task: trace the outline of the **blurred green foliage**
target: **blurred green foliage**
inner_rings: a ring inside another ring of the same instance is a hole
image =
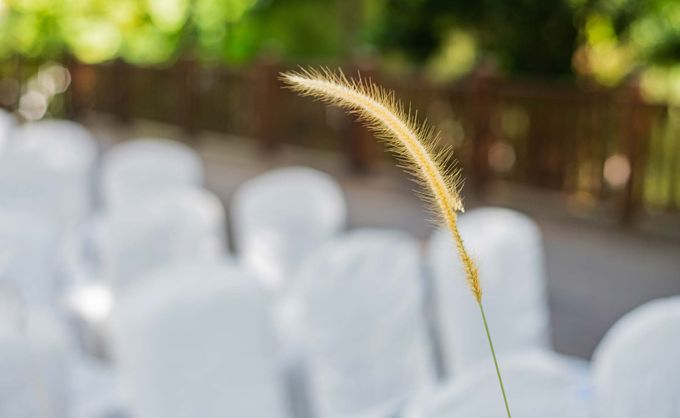
[[[261,51],[291,58],[320,57],[335,57],[341,49],[341,21],[334,17],[338,2],[330,0],[132,0],[0,0],[0,56],[15,55],[44,60],[55,59],[72,52],[82,62],[95,63],[120,57],[128,62],[141,65],[167,63],[184,54],[191,54],[203,60],[239,63],[252,58]]]
[[[438,51],[448,32],[453,29],[465,29],[474,35],[482,51],[496,59],[504,70],[515,73],[548,74],[570,73],[572,52],[576,44],[577,30],[574,24],[574,10],[562,0],[542,0],[538,1],[516,0],[387,0],[384,14],[377,32],[378,40],[385,48],[402,51],[423,63]]]
[[[643,91],[649,100],[680,103],[680,1],[674,0],[590,0],[582,9],[584,14],[580,43],[574,54],[574,68],[577,73],[588,75],[603,85],[616,85],[628,75],[634,72],[640,72]]]
[[[640,59],[659,64],[676,64],[680,58],[680,3],[676,0],[601,0],[594,3],[593,12],[609,17],[617,39],[629,44],[634,48]]]
[[[114,0],[0,0],[0,57],[16,55],[40,61],[59,59],[71,53],[83,62],[94,63],[119,58],[137,65],[169,64],[181,56],[193,56],[205,62],[242,64],[264,53],[292,62],[311,61],[340,62],[358,53],[379,52],[385,62],[424,67],[437,78],[458,77],[473,68],[480,60],[494,61],[502,72],[546,76],[568,76],[575,73],[608,85],[616,84],[637,68],[645,67],[653,70],[645,76],[646,84],[659,87],[677,71],[680,58],[680,0],[668,0]]]

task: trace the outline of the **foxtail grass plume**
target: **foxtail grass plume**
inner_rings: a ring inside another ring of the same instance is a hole
[[[480,310],[481,316],[493,359],[507,415],[511,416],[500,371],[482,302],[482,291],[477,267],[465,247],[457,226],[457,214],[464,211],[463,203],[459,192],[462,181],[458,171],[447,172],[445,163],[451,151],[441,150],[437,145],[439,133],[426,125],[417,123],[417,115],[406,111],[402,103],[397,100],[394,93],[361,78],[349,79],[340,71],[304,69],[297,72],[282,73],[281,80],[294,91],[349,110],[391,148],[403,163],[403,167],[412,174],[423,186],[425,196],[430,202],[434,210],[447,226],[455,241],[456,249],[464,267],[468,284]]]
[[[298,93],[319,99],[327,103],[347,109],[353,113],[390,147],[403,163],[403,167],[423,186],[424,195],[431,204],[433,210],[445,223],[453,236],[459,256],[465,269],[468,284],[477,302],[481,304],[482,294],[477,267],[465,248],[457,226],[457,213],[465,211],[459,191],[462,181],[458,170],[447,171],[445,163],[450,155],[450,151],[440,149],[438,132],[424,124],[418,124],[417,115],[406,111],[403,105],[395,97],[394,93],[361,78],[349,79],[341,72],[334,72],[324,69],[319,71],[315,70],[305,70],[282,74],[282,79],[287,86]]]

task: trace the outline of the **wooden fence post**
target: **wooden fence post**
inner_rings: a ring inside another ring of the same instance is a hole
[[[635,77],[624,85],[622,95],[622,150],[630,165],[630,174],[624,190],[620,213],[621,221],[624,225],[629,226],[633,224],[641,206],[643,191],[642,189],[646,158],[645,135],[648,130],[648,124],[646,120],[644,104],[640,89],[639,78]]]
[[[254,137],[260,140],[262,149],[266,152],[273,152],[279,147],[281,138],[278,113],[279,114],[278,100],[281,94],[278,79],[280,67],[277,61],[270,59],[265,59],[258,62],[253,71],[253,91],[254,95],[253,100],[253,133]]]
[[[120,122],[128,124],[131,119],[131,92],[130,67],[121,59],[117,59],[113,64],[114,78],[114,106],[115,112]]]
[[[473,183],[479,190],[483,189],[491,176],[489,161],[489,150],[493,139],[492,120],[496,97],[496,79],[493,71],[488,66],[482,65],[471,76],[467,99],[469,108],[470,133],[473,147],[472,160]]]
[[[82,100],[80,88],[81,84],[81,64],[72,56],[68,56],[66,59],[66,65],[70,78],[70,82],[67,94],[67,103],[66,116],[71,119],[77,118],[81,114],[83,100]]]
[[[179,78],[178,83],[179,87],[177,105],[176,109],[178,121],[187,135],[191,138],[196,134],[198,127],[196,118],[200,111],[200,99],[197,94],[196,76],[197,64],[194,58],[190,57],[178,61],[176,71]]]

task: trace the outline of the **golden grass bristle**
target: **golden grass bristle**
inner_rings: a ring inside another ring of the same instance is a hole
[[[403,162],[405,167],[424,187],[435,211],[442,219],[450,230],[456,244],[456,248],[465,270],[469,286],[478,303],[481,303],[482,294],[477,267],[465,248],[457,226],[457,212],[465,211],[459,191],[461,182],[459,173],[455,171],[448,173],[444,170],[447,151],[437,151],[438,132],[423,124],[419,125],[416,116],[404,110],[404,106],[396,99],[394,93],[361,78],[349,79],[341,72],[333,72],[327,69],[282,73],[281,78],[291,90],[349,110],[368,126],[377,136],[385,141]]]

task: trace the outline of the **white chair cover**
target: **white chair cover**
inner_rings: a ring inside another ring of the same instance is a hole
[[[116,354],[125,388],[129,390],[132,413],[141,418],[222,418],[227,417],[280,418],[285,416],[282,386],[275,363],[275,355],[265,298],[256,286],[256,282],[233,266],[223,262],[205,262],[171,266],[159,271],[128,290],[115,308],[113,319]]]
[[[16,125],[16,120],[14,116],[10,113],[0,108],[0,154],[4,151],[5,147],[10,139],[12,132]]]
[[[543,350],[530,350],[523,353],[501,356],[499,360],[510,409],[513,416],[525,418],[585,418],[590,416],[590,402],[587,389],[579,375],[574,373],[568,361],[556,354]],[[488,357],[487,364],[479,364],[464,371],[447,385],[436,391],[413,401],[401,416],[405,418],[495,418],[507,416],[492,359]]]
[[[8,282],[0,282],[0,332],[19,332],[24,326],[24,312],[25,306],[19,290],[14,283]]]
[[[307,259],[282,302],[296,319],[286,324],[294,329],[283,330],[285,335],[298,340],[305,355],[309,394],[313,410],[322,418],[352,416],[374,408],[386,408],[401,401],[433,379],[433,368],[429,341],[423,311],[423,292],[418,243],[407,234],[396,231],[367,229],[355,231],[329,242]]]
[[[69,389],[68,384],[68,343],[63,329],[50,313],[30,310],[26,312],[23,330],[0,330],[0,417],[23,418],[45,417],[68,418]]]
[[[66,383],[70,381],[71,357],[74,351],[74,346],[71,341],[60,311],[50,308],[27,308],[25,316],[25,333],[28,337],[32,345],[31,352],[34,357],[33,362],[35,366],[42,374],[40,378],[50,397],[50,401],[55,417],[68,417],[70,409],[70,386]]]
[[[233,197],[232,207],[234,239],[241,260],[245,267],[252,272],[269,288],[279,288],[294,271],[307,254],[336,234],[346,226],[346,208],[343,194],[335,180],[326,174],[310,168],[300,167],[289,167],[268,172],[245,183],[237,190]]]
[[[31,346],[26,337],[20,334],[14,334],[0,333],[0,416],[16,418],[31,418],[43,416],[53,416],[53,410],[48,390],[41,379],[34,378],[35,368],[30,350]]]
[[[129,141],[116,145],[104,154],[102,165],[102,189],[104,205],[110,210],[116,210],[130,204],[135,204],[139,201],[162,191],[167,188],[175,188],[179,186],[203,186],[203,167],[200,157],[193,149],[186,145],[172,140],[152,138],[143,138]]]
[[[35,213],[8,208],[0,208],[0,282],[15,288],[19,291],[20,297],[27,305],[51,305],[57,303],[60,287],[59,276],[57,272],[58,259],[56,255],[59,241],[57,230],[52,223],[42,217],[42,213]]]
[[[459,217],[459,229],[467,249],[478,265],[483,292],[485,310],[498,353],[503,353],[532,348],[549,348],[549,315],[545,292],[544,257],[540,231],[532,220],[521,214],[510,210],[498,208],[483,208],[471,211]],[[429,247],[428,263],[433,277],[436,299],[438,327],[447,374],[451,375],[488,357],[487,342],[478,307],[468,287],[462,265],[456,252],[453,240],[447,230],[441,229],[432,236]]]
[[[92,209],[92,186],[97,157],[97,147],[90,133],[77,123],[61,120],[46,120],[23,125],[15,130],[10,142],[0,160],[0,203],[5,207],[11,206],[41,212],[48,216],[62,229],[71,228],[82,220]]]
[[[625,315],[609,330],[595,352],[592,363],[593,373],[593,386],[597,416],[603,418],[627,418],[632,417],[659,418],[674,418],[680,415],[680,297],[676,296],[669,298],[656,300],[645,304]]]
[[[101,224],[99,235],[104,277],[111,282],[115,290],[120,290],[141,276],[148,273],[154,269],[180,260],[211,259],[225,256],[226,230],[224,207],[215,195],[203,189],[185,188],[166,189],[133,207],[129,206],[106,214]]]

